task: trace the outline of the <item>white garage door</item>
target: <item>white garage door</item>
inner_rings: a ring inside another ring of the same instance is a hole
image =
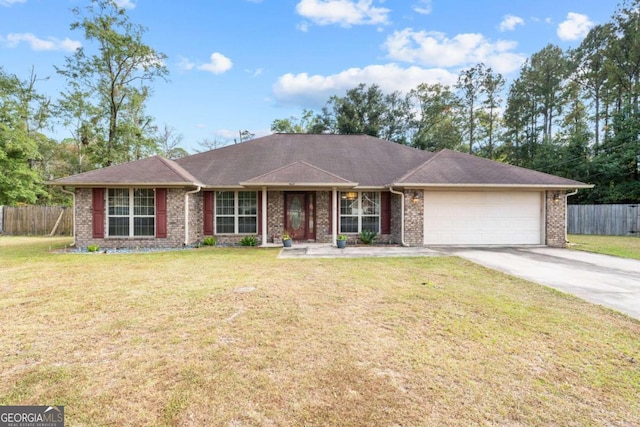
[[[542,244],[542,194],[538,192],[447,192],[425,191],[424,243],[435,245],[497,245]]]

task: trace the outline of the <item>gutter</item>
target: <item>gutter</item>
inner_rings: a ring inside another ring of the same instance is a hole
[[[392,194],[400,195],[401,197],[401,245],[405,247],[408,246],[405,241],[405,231],[404,233],[405,225],[405,208],[404,193],[394,190],[392,186],[388,186],[389,190]]]
[[[565,226],[564,231],[565,229],[565,236],[564,238],[565,242],[565,246],[568,242],[568,230],[567,232],[568,226],[568,197],[577,194],[579,190],[576,188],[573,192],[569,193],[565,193]]]
[[[202,187],[199,184],[196,189],[185,193],[184,204],[185,213],[184,211],[185,222],[184,226],[185,230],[185,237],[184,241],[183,246],[186,246],[188,244],[189,236],[189,210],[188,199],[190,194],[194,194],[200,192]]]
[[[61,186],[60,189],[63,193],[70,194],[72,197],[72,219],[73,223],[72,227],[73,233],[73,241],[72,246],[74,246],[75,248],[76,242],[76,221],[75,208],[76,210],[75,201],[75,192],[70,191],[65,189],[64,186]]]

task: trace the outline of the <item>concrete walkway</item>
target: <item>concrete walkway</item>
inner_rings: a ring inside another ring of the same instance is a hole
[[[377,246],[348,246],[343,249],[339,249],[328,244],[322,244],[314,243],[312,244],[295,244],[290,248],[283,248],[279,254],[279,258],[352,258],[375,257],[407,257],[430,256],[442,256],[447,254],[431,249],[423,247]]]

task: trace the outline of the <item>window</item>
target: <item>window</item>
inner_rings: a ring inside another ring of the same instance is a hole
[[[340,195],[340,233],[358,233],[364,230],[380,233],[380,192],[342,192]]]
[[[107,205],[108,236],[113,237],[122,237],[155,236],[155,195],[153,189],[128,188],[113,188],[108,190]]]
[[[217,191],[215,199],[215,212],[216,234],[253,234],[257,233],[257,210],[258,204],[256,192],[244,191]]]

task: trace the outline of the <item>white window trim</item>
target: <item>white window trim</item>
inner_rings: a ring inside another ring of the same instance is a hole
[[[129,215],[109,215],[109,192],[112,190],[117,190],[122,188],[106,188],[106,202],[105,204],[106,208],[105,212],[106,220],[105,237],[116,238],[154,238],[156,234],[157,221],[156,216],[156,201],[155,190],[153,191],[154,197],[154,201],[153,205],[154,211],[154,215],[135,215],[135,210],[134,193],[136,189],[146,189],[148,188],[136,187],[125,188],[129,191]],[[129,218],[129,235],[109,235],[110,225],[110,218]],[[153,234],[147,235],[134,235],[135,227],[135,218],[154,218],[154,225]]]
[[[257,235],[259,228],[258,223],[259,219],[258,210],[259,200],[257,191],[238,190],[232,191],[234,199],[233,215],[224,214],[218,215],[217,210],[218,199],[217,194],[220,192],[232,192],[227,190],[228,191],[216,191],[214,199],[214,235]],[[239,214],[239,192],[247,193],[251,193],[255,194],[256,206],[255,204],[256,214],[254,215]],[[256,220],[256,231],[251,233],[239,233],[239,218],[252,218],[253,216]],[[218,218],[234,218],[234,229],[233,233],[218,233],[217,228],[217,222]]]
[[[358,203],[357,208],[357,215],[343,215],[341,212],[341,206],[342,200],[341,195],[347,192],[340,192],[338,198],[339,202],[338,211],[338,230],[340,230],[340,234],[350,234],[354,235],[362,232],[362,223],[363,217],[378,217],[378,230],[375,230],[376,233],[380,234],[382,225],[382,205],[382,197],[381,192],[377,191],[357,191],[357,199]],[[374,215],[366,214],[368,215],[363,215],[362,201],[362,197],[363,193],[378,193],[378,213]],[[358,232],[342,232],[342,217],[351,217],[349,218],[357,217],[358,221]]]

